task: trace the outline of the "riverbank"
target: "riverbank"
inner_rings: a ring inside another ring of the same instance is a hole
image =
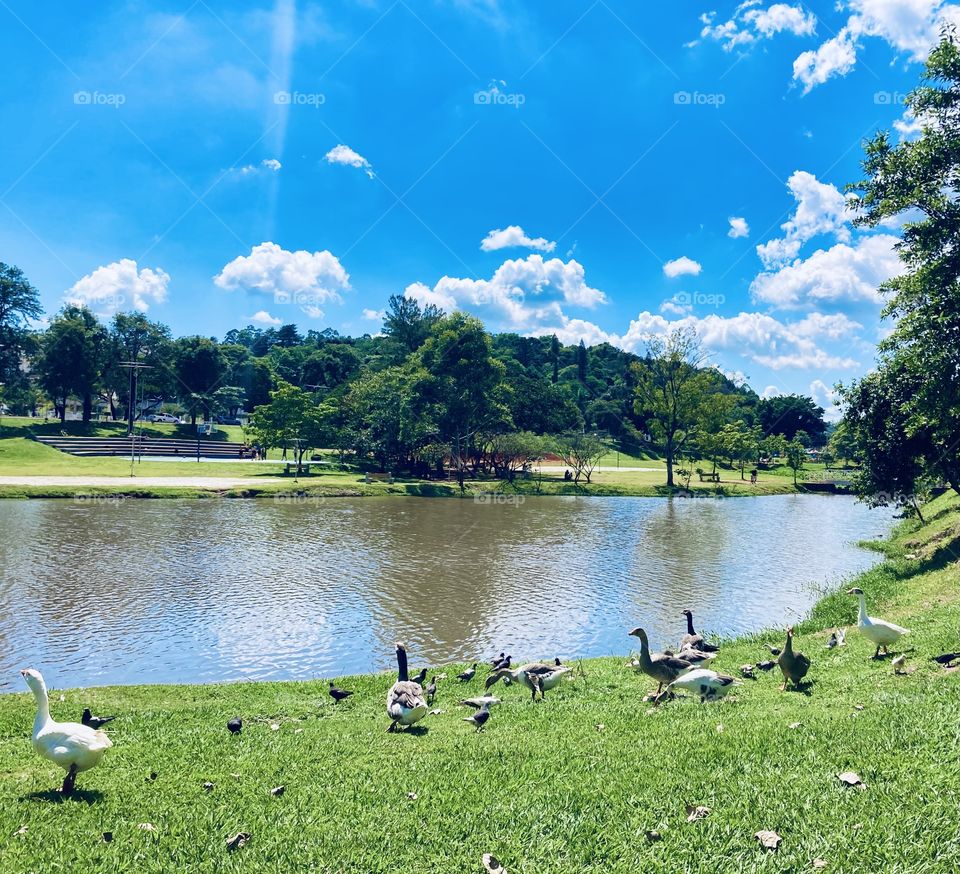
[[[652,684],[627,668],[624,656],[586,661],[577,676],[534,705],[520,688],[495,687],[502,701],[482,735],[460,720],[459,697],[482,690],[482,677],[464,686],[453,680],[461,666],[444,666],[436,708],[420,733],[386,734],[382,699],[393,678],[383,675],[341,679],[356,695],[343,705],[331,705],[322,682],[88,689],[53,694],[54,716],[73,719],[84,706],[120,716],[109,731],[115,744],[100,769],[81,776],[78,799],[60,803],[46,793],[62,776],[29,749],[33,704],[25,694],[0,696],[0,870],[64,869],[89,872],[186,870],[370,872],[480,872],[482,853],[496,853],[512,874],[557,872],[928,871],[960,868],[956,822],[960,677],[931,663],[930,656],[960,647],[956,629],[960,623],[960,500],[946,495],[927,507],[927,525],[905,521],[881,548],[887,560],[855,581],[867,594],[872,613],[910,627],[906,676],[895,676],[888,660],[873,663],[871,645],[852,629],[843,648],[825,649],[828,629],[854,621],[856,604],[848,595],[830,594],[798,628],[797,645],[814,660],[805,691],[781,693],[776,672],[749,681],[717,705],[677,699],[654,709],[640,700]],[[762,642],[782,642],[782,631],[726,642],[715,667],[734,674],[740,664],[769,658]],[[783,838],[778,851],[763,850],[754,834],[772,829]],[[866,784],[863,790],[843,786],[836,774],[854,770]],[[242,830],[252,836],[245,846],[230,853],[226,840]],[[237,738],[226,733],[225,722],[243,716],[245,729]],[[687,805],[711,808],[705,818],[688,823]]]

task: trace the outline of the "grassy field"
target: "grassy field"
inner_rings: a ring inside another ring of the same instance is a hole
[[[904,522],[884,549],[886,561],[857,579],[874,613],[909,626],[907,675],[895,676],[888,660],[871,662],[872,646],[853,629],[844,647],[825,649],[827,630],[854,621],[855,599],[841,594],[827,596],[799,628],[797,645],[813,659],[808,684],[799,692],[780,693],[778,674],[761,674],[715,705],[677,699],[654,708],[642,700],[652,683],[627,668],[624,655],[585,662],[581,674],[534,705],[521,689],[496,687],[503,701],[481,735],[460,720],[459,696],[481,690],[484,671],[470,684],[441,681],[436,715],[427,716],[418,732],[385,734],[384,695],[393,678],[383,675],[341,679],[356,695],[342,706],[329,703],[324,682],[74,690],[53,696],[54,717],[75,718],[84,706],[120,715],[109,731],[115,744],[100,769],[81,776],[79,797],[64,802],[49,792],[63,774],[33,754],[29,742],[34,703],[24,694],[0,696],[0,871],[164,871],[481,872],[481,854],[492,851],[512,874],[587,872],[947,872],[960,870],[957,813],[960,799],[960,675],[932,664],[931,655],[960,648],[960,501],[945,495],[928,508],[928,525]],[[716,667],[726,671],[769,657],[762,642],[782,642],[783,633],[725,642]],[[769,829],[783,837],[778,851],[763,849],[754,834]],[[241,830],[252,835],[247,845],[230,853],[226,841]],[[836,775],[855,770],[866,788],[844,787]],[[224,724],[233,715],[244,718],[243,734],[230,736]],[[687,822],[687,805],[710,807],[704,819]],[[440,668],[453,678],[460,665]]]

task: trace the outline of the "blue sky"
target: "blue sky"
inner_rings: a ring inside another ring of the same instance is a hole
[[[697,327],[721,368],[744,375],[759,392],[800,391],[828,401],[828,387],[868,370],[881,326],[875,285],[897,270],[894,227],[867,233],[851,227],[840,191],[858,177],[861,140],[881,128],[913,136],[901,101],[915,84],[940,19],[958,11],[938,0],[843,0],[829,3],[691,2],[651,4],[618,0],[418,0],[103,2],[92,12],[75,4],[0,0],[0,49],[6,122],[0,178],[0,259],[24,268],[51,314],[67,300],[83,301],[105,316],[135,306],[181,333],[217,335],[251,322],[376,333],[388,295],[401,293],[474,312],[493,330],[559,334],[567,342],[605,340],[642,352],[644,336],[682,325]]]

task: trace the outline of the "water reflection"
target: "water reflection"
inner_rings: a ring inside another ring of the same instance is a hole
[[[727,500],[534,498],[521,505],[433,499],[334,499],[313,503],[282,501],[136,501],[78,504],[62,501],[0,502],[0,671],[5,678],[27,663],[42,667],[60,686],[111,683],[297,678],[389,668],[394,639],[405,639],[417,665],[486,656],[505,649],[520,657],[591,655],[627,651],[626,629],[642,621],[656,646],[666,646],[682,633],[681,609],[691,607],[702,629],[730,634],[793,620],[808,608],[818,589],[869,565],[875,558],[852,544],[886,529],[890,514],[870,510],[848,499],[798,495]]]

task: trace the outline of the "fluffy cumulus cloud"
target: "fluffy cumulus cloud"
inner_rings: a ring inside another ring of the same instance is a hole
[[[839,399],[839,392],[825,384],[822,380],[816,379],[810,383],[809,389],[809,393],[815,402],[825,410],[824,418],[829,422],[834,422],[839,421],[842,417],[842,412],[837,403]]]
[[[664,263],[663,268],[663,274],[669,278],[674,278],[686,275],[698,276],[702,270],[702,265],[686,256],[681,257]]]
[[[273,316],[265,310],[259,310],[256,313],[249,317],[250,321],[261,325],[274,326],[282,324],[282,320]]]
[[[750,231],[749,226],[745,218],[741,217],[729,217],[729,225],[728,236],[735,239],[749,236]]]
[[[844,26],[833,36],[814,49],[803,52],[794,62],[793,77],[803,87],[804,93],[836,76],[844,76],[855,67],[859,50],[865,38],[878,38],[888,43],[895,51],[915,62],[923,61],[931,48],[938,40],[941,23],[960,21],[960,6],[940,0],[848,0],[837,4],[839,8],[850,13]]]
[[[130,259],[122,259],[116,262],[98,268],[78,281],[69,289],[64,298],[67,303],[79,306],[86,306],[99,315],[109,316],[119,311],[133,309],[145,313],[152,304],[162,303],[166,300],[170,276],[160,268],[148,268],[138,269],[137,262]]]
[[[343,144],[339,144],[324,155],[326,161],[331,164],[348,166],[363,170],[370,178],[374,177],[373,169],[369,161],[350,147]]]
[[[350,289],[348,274],[337,258],[328,251],[310,252],[304,250],[289,251],[272,242],[266,242],[254,247],[248,256],[239,256],[225,266],[214,278],[215,285],[228,291],[237,290],[272,295],[275,304],[295,304],[311,318],[323,317],[322,306],[329,302],[341,302],[340,292]]]
[[[780,33],[786,32],[799,36],[809,36],[815,32],[817,20],[814,14],[806,9],[802,4],[775,3],[765,8],[759,0],[747,0],[736,7],[731,17],[725,21],[718,21],[715,11],[701,15],[702,28],[700,38],[719,41],[727,52],[739,47],[750,45],[762,39],[768,39]]]
[[[506,260],[489,279],[472,279],[443,276],[433,287],[417,282],[407,287],[405,294],[423,304],[433,304],[448,312],[461,309],[478,311],[508,330],[529,332],[545,322],[555,323],[564,319],[563,305],[591,308],[606,302],[605,293],[586,284],[584,267],[575,260],[564,261],[559,258],[545,259],[540,255],[532,254],[523,259]]]
[[[362,309],[362,318],[371,321],[382,321],[385,316],[385,311],[366,308]]]
[[[820,249],[805,259],[800,259],[777,270],[761,272],[752,282],[750,290],[754,300],[766,303],[778,308],[794,308],[812,304],[855,302],[880,302],[878,288],[881,283],[901,272],[902,265],[894,248],[899,239],[887,233],[861,237],[854,244],[839,243],[828,249]]]
[[[486,252],[509,248],[527,248],[547,252],[553,252],[556,247],[556,242],[550,241],[542,237],[533,238],[526,234],[522,227],[515,225],[511,225],[504,229],[491,230],[481,242],[481,250]]]

